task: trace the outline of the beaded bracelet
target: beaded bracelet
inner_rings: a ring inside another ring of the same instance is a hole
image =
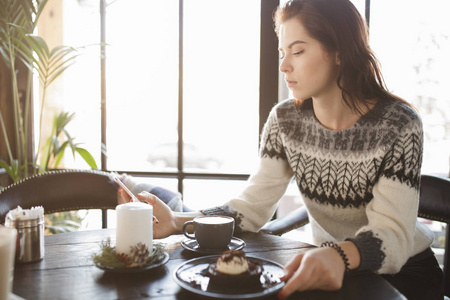
[[[333,242],[329,241],[322,243],[320,247],[331,247],[335,249],[339,254],[342,258],[344,262],[345,266],[345,272],[346,272],[350,271],[348,259],[346,255],[342,249],[339,245]]]

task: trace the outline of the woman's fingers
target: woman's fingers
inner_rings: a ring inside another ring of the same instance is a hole
[[[284,287],[282,289],[279,294],[279,299],[283,299],[294,293],[296,291],[301,291],[308,290],[311,285],[311,280],[313,269],[309,268],[304,268],[302,263],[303,259],[303,254],[296,256],[293,261],[284,268],[289,268],[287,272],[290,276]]]
[[[171,209],[161,200],[156,196],[146,191],[143,191],[137,195],[138,200],[143,201],[153,206],[153,214],[157,220],[154,220],[153,225],[154,238],[163,238],[173,234],[177,231],[174,224],[174,216]]]
[[[337,290],[341,288],[344,274],[344,269],[345,267],[339,254],[333,248],[320,248],[308,251],[304,254],[297,255],[285,268],[287,274],[281,279],[287,281],[285,285],[279,293],[279,299],[282,299],[290,295],[296,291],[301,291],[317,289],[324,290]]]
[[[153,206],[155,206],[157,203],[158,197],[146,191],[141,191],[137,196],[137,197],[140,201],[144,201]]]
[[[301,255],[297,255],[284,267],[285,275],[281,278],[279,278],[283,281],[286,281],[290,279],[298,268],[300,266],[303,255],[304,254],[299,254]]]
[[[119,188],[118,191],[118,204],[122,204],[124,203],[131,202],[132,199],[131,198],[122,188]]]

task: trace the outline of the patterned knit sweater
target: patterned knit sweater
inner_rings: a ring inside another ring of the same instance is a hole
[[[417,222],[423,132],[421,120],[411,107],[399,101],[379,101],[372,110],[360,118],[356,124],[346,130],[330,130],[322,126],[315,117],[311,100],[307,100],[301,107],[296,106],[293,100],[285,100],[274,107],[265,125],[260,147],[260,162],[258,170],[250,177],[246,188],[240,196],[219,207],[203,210],[204,214],[222,214],[231,215],[236,219],[237,230],[258,231],[272,216],[291,179],[295,178],[308,212],[315,245],[319,245],[323,242],[350,240],[354,242],[360,251],[361,259],[359,270],[369,270],[384,274],[397,273],[409,257],[421,252],[431,245],[434,236],[429,229]]]

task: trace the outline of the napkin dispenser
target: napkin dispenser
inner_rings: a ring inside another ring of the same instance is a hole
[[[8,212],[5,222],[5,226],[17,229],[16,260],[19,263],[26,263],[35,262],[44,259],[44,211],[42,207],[34,207],[29,210],[24,210],[19,207],[16,209]]]

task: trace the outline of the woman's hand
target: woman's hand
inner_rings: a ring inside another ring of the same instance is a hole
[[[177,219],[170,208],[162,201],[156,196],[148,192],[144,191],[137,195],[138,200],[143,201],[153,206],[153,215],[157,218],[153,220],[153,238],[158,239],[167,237],[173,234],[178,233],[177,223]],[[133,201],[132,200],[131,197],[122,189],[119,189],[118,202],[119,204]]]
[[[293,259],[285,268],[286,275],[281,279],[287,282],[279,294],[279,300],[287,297],[296,291],[302,291],[315,289],[331,291],[341,289],[345,271],[345,265],[342,258],[334,248],[327,247],[309,250],[296,256]]]

